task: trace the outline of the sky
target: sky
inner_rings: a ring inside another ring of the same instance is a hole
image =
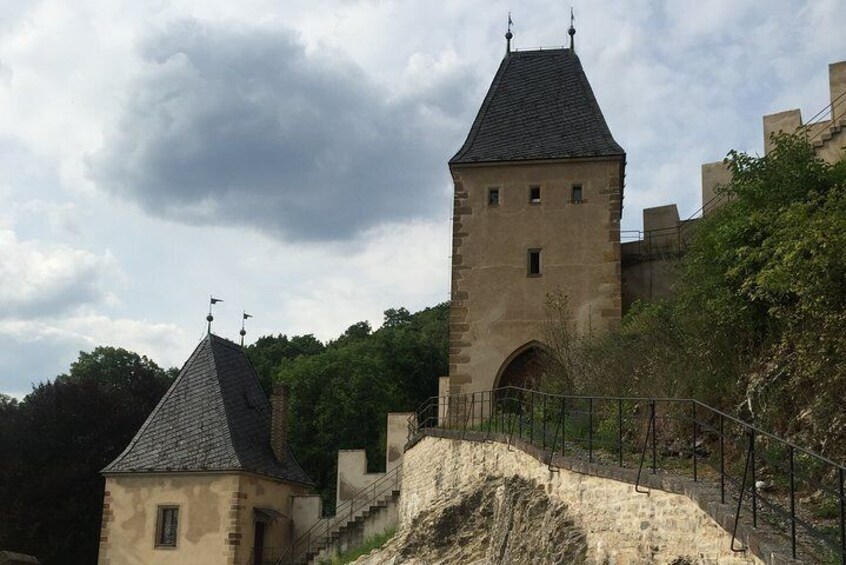
[[[237,340],[242,311],[249,312],[247,342],[267,334],[312,334],[327,341],[362,319],[378,328],[385,308],[421,309],[448,300],[451,192],[447,161],[461,145],[504,53],[507,15],[511,10],[517,49],[566,44],[570,5],[552,1],[456,0],[147,0],[4,0],[0,5],[0,392],[22,397],[35,385],[66,371],[79,353],[106,344],[145,354],[164,367],[181,365],[204,334],[209,295],[218,296],[213,332]],[[623,229],[640,230],[642,208],[676,202],[683,218],[700,208],[700,164],[722,159],[730,149],[762,153],[761,115],[798,107],[809,118],[828,103],[827,64],[846,59],[846,3],[841,0],[575,1],[576,48],[615,139],[628,151]]]

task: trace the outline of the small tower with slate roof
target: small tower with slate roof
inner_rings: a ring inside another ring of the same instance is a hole
[[[621,317],[621,277],[620,228],[626,155],[609,130],[573,45],[574,28],[570,27],[570,48],[516,51],[508,48],[462,147],[448,163],[454,184],[453,239],[450,326],[449,393],[474,392],[507,385],[535,386],[539,377],[538,356],[543,343],[547,296],[556,293],[566,295],[571,326],[577,333],[599,332],[618,325]]]
[[[277,387],[272,404],[265,395],[255,372],[241,347],[210,332],[199,344],[181,370],[177,378],[123,452],[101,472],[106,478],[99,565],[178,563],[182,565],[244,565],[276,559],[270,553],[288,545],[294,532],[292,498],[311,493],[313,484],[294,457],[285,439],[287,399],[275,396],[288,394],[284,387]]]

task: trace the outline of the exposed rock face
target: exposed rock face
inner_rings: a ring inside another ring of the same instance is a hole
[[[575,564],[586,563],[587,546],[584,533],[576,526],[565,504],[548,496],[542,488],[522,478],[515,476],[510,478],[490,478],[463,498],[435,506],[420,514],[397,534],[384,548],[356,561],[356,565],[431,565],[453,563],[484,565],[506,564],[515,565],[540,563],[551,564]]]

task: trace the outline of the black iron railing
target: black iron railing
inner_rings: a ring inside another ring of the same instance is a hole
[[[402,477],[402,464],[388,471],[385,475],[359,491],[349,500],[338,506],[333,516],[320,519],[283,551],[275,563],[279,565],[290,565],[307,561],[312,556],[316,555],[321,551],[329,548],[342,528],[353,522],[372,507],[382,503],[386,503],[392,495],[400,490]]]
[[[760,429],[749,423],[692,399],[571,396],[545,393],[507,386],[496,390],[429,398],[409,421],[409,445],[434,429],[452,430],[451,437],[461,437],[472,431],[475,437],[504,436],[510,443],[516,437],[542,450],[550,467],[558,456],[638,470],[634,488],[640,491],[642,472],[689,476],[693,481],[711,483],[723,504],[733,504],[734,513],[732,550],[743,551],[735,542],[741,523],[756,529],[762,521],[789,540],[791,556],[817,563],[846,563],[846,498],[843,491],[846,467]]]

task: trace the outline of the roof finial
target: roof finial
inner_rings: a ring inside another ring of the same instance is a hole
[[[207,333],[210,334],[211,332],[211,324],[214,319],[212,312],[212,306],[219,302],[224,300],[216,298],[210,295],[209,312],[206,318],[208,325],[207,329]]]
[[[576,32],[574,25],[574,14],[572,6],[571,9],[571,15],[570,28],[568,29],[568,33],[570,37],[570,51],[574,53],[574,36]]]
[[[507,47],[506,52],[507,54],[511,52],[511,39],[513,38],[513,34],[511,30],[513,23],[510,10],[508,13],[507,32],[505,35],[507,42]]]
[[[242,311],[242,326],[240,332],[239,332],[241,337],[240,342],[241,347],[245,346],[244,345],[244,338],[246,334],[245,325],[245,320],[254,316],[248,314],[244,311]]]

